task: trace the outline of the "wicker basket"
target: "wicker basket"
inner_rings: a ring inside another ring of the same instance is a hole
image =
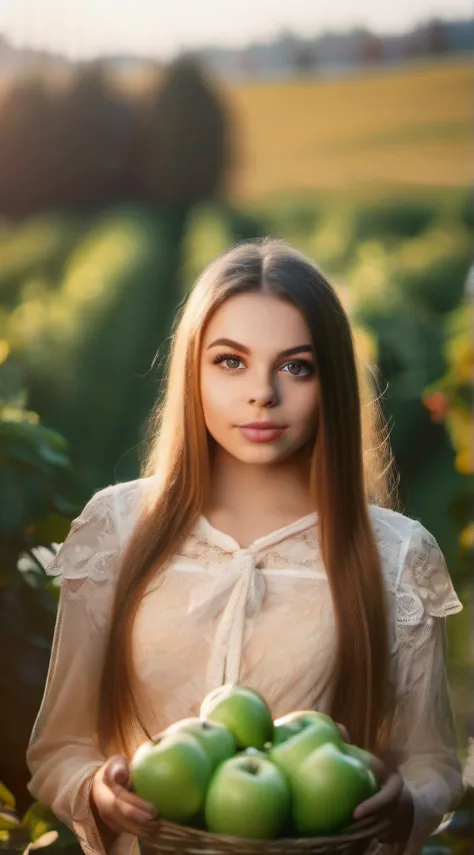
[[[388,828],[388,820],[368,818],[349,827],[339,834],[330,837],[302,838],[283,838],[271,840],[252,840],[214,834],[204,831],[183,826],[164,820],[159,820],[159,832],[152,837],[138,841],[141,855],[193,855],[200,852],[209,855],[302,855],[357,855],[362,855],[374,839]]]

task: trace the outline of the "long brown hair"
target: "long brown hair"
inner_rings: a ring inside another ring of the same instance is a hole
[[[243,292],[265,291],[292,302],[304,315],[312,336],[320,382],[321,396],[317,435],[311,457],[311,488],[317,496],[320,544],[333,598],[338,630],[338,651],[332,707],[333,718],[346,725],[354,743],[375,749],[391,709],[388,696],[388,643],[387,608],[379,555],[370,523],[369,504],[389,504],[390,451],[379,404],[368,374],[357,360],[349,320],[333,287],[311,261],[280,240],[244,242],[221,255],[206,268],[178,313],[173,331],[164,396],[158,401],[149,423],[149,444],[141,475],[160,485],[136,526],[125,549],[118,578],[99,692],[98,731],[102,751],[130,754],[133,731],[138,727],[150,739],[135,697],[131,639],[134,621],[145,587],[165,561],[173,555],[203,509],[210,490],[210,460],[209,439],[202,412],[199,375],[201,342],[207,322],[224,300]]]

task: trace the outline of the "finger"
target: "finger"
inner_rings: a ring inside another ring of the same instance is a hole
[[[356,809],[353,816],[357,820],[372,814],[380,812],[389,807],[398,799],[402,790],[403,783],[400,775],[397,773],[390,776],[377,794],[361,803]]]
[[[356,809],[353,815],[354,819],[358,820],[382,810],[387,806],[397,800],[401,793],[403,786],[403,780],[398,772],[389,776],[379,792],[374,796],[360,804]]]
[[[104,823],[116,834],[130,833],[142,837],[148,836],[152,831],[152,827],[157,825],[150,819],[141,819],[140,816],[133,813],[132,809],[123,811],[120,806],[114,805],[112,809],[106,812],[103,816]]]
[[[127,802],[123,799],[117,798],[114,807],[114,811],[118,812],[124,819],[141,824],[145,824],[151,822],[156,816],[156,811],[151,816],[151,812],[143,810],[135,805]]]
[[[111,788],[114,784],[118,784],[128,789],[130,788],[131,784],[130,774],[127,759],[119,755],[114,755],[104,767],[103,780]]]
[[[344,725],[340,723],[335,723],[338,728],[344,741],[348,743],[350,742],[349,734],[347,729]]]
[[[111,788],[115,796],[120,802],[128,804],[137,809],[142,813],[145,814],[147,819],[157,817],[157,812],[155,807],[150,803],[133,793],[118,785],[116,785]]]
[[[123,758],[119,756],[112,759],[110,765],[104,772],[104,780],[112,791],[117,797],[121,798],[145,812],[151,814],[152,818],[156,818],[157,814],[156,810],[152,804],[136,795],[132,789],[132,784],[129,767],[127,761]]]
[[[374,774],[378,782],[382,785],[389,779],[390,773],[386,766],[379,758],[372,754],[367,757],[367,764],[368,766]]]

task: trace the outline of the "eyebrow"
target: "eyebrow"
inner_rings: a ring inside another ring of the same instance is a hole
[[[230,347],[243,353],[250,354],[250,349],[246,346],[227,338],[220,338],[211,343],[208,347],[208,350],[218,345]],[[314,353],[314,347],[310,344],[302,344],[282,351],[277,354],[277,358],[279,358],[294,355],[298,353]]]

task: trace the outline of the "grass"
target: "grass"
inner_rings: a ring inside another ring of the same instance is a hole
[[[310,79],[232,84],[224,87],[234,114],[239,143],[240,164],[232,183],[233,196],[242,201],[256,201],[276,194],[338,191],[363,195],[416,190],[465,188],[473,179],[472,140],[472,98],[474,71],[469,58],[452,58],[371,71],[336,79]]]

